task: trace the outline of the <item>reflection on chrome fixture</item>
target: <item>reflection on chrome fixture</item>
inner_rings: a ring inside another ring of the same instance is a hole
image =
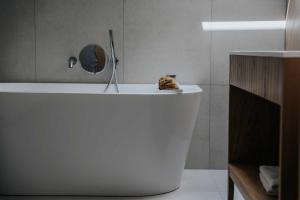
[[[253,30],[284,30],[286,26],[286,21],[284,20],[282,21],[234,21],[206,22],[202,22],[202,27],[204,31],[234,31]]]

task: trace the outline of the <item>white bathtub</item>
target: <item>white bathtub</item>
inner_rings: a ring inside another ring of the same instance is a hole
[[[113,86],[107,94],[103,93],[105,85],[97,84],[61,84],[21,83],[0,83],[0,195],[62,195],[137,196],[154,195],[169,192],[179,187],[192,134],[200,102],[201,90],[198,86],[183,86],[183,93],[178,95],[174,92],[159,91],[155,85],[120,85],[120,94],[115,94]]]

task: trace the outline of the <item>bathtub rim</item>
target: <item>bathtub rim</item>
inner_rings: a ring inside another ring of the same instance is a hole
[[[193,84],[185,85],[181,85],[183,92],[179,93],[174,90],[159,90],[157,84],[119,84],[120,92],[121,93],[117,93],[113,84],[105,94],[104,91],[106,84],[100,83],[46,83],[24,82],[2,82],[0,85],[0,94],[6,94],[4,93],[13,94],[73,94],[104,95],[131,95],[154,96],[177,95],[185,95],[198,94],[203,92],[203,89],[199,85]],[[66,88],[62,88],[63,85]]]

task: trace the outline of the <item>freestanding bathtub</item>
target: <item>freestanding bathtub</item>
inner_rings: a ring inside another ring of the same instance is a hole
[[[155,85],[120,85],[120,94],[115,94],[113,86],[107,93],[103,93],[105,85],[97,84],[53,84],[31,83],[0,83],[0,195],[54,195],[121,196],[137,196],[154,195],[173,191],[180,186],[181,178],[200,102],[201,89],[196,85],[183,86],[183,93],[179,94],[169,91],[159,91]]]

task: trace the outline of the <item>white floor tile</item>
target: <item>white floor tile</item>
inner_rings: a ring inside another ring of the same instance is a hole
[[[167,194],[147,197],[137,197],[135,198],[129,197],[123,198],[125,197],[0,197],[0,200],[226,200],[227,192],[227,170],[185,170],[183,177],[182,184],[181,188],[173,192]]]
[[[228,176],[228,172],[225,170],[213,170],[215,171],[211,171],[212,176],[215,183],[217,187],[219,192],[227,193],[227,188],[228,182],[227,178]]]
[[[227,196],[228,196],[227,192],[219,192],[221,199],[222,200],[227,200]]]

